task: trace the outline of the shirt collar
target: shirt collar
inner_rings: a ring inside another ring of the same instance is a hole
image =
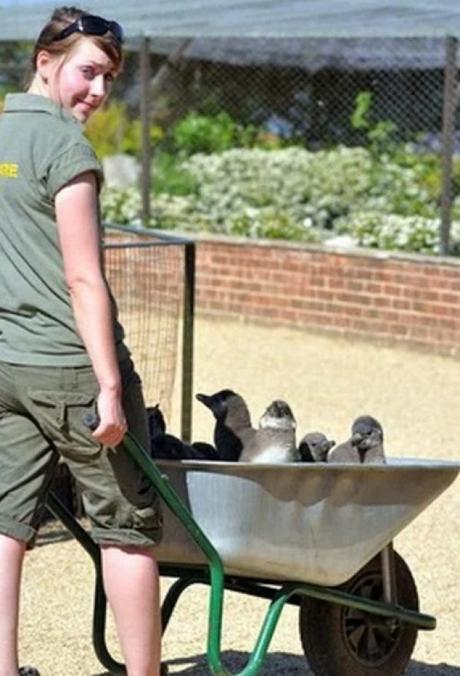
[[[84,126],[68,111],[63,108],[47,97],[35,94],[23,93],[16,93],[14,94],[8,94],[5,98],[4,112],[36,112],[47,113],[68,121],[71,121],[82,127]]]

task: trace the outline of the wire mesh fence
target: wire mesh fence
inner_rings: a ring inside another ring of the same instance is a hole
[[[170,421],[173,392],[176,377],[181,378],[181,349],[185,284],[186,278],[185,242],[181,240],[165,240],[150,234],[108,227],[105,230],[105,268],[110,287],[117,301],[120,319],[125,331],[127,344],[132,354],[136,368],[143,381],[144,395],[147,405],[153,405],[159,403],[166,419]]]
[[[410,187],[406,192],[403,205],[396,194],[388,212],[403,217],[422,217],[431,221],[421,224],[431,242],[434,221],[438,222],[438,251],[449,252],[449,230],[453,215],[453,200],[460,183],[460,169],[453,166],[455,156],[460,150],[460,115],[458,105],[458,52],[456,39],[447,38],[336,39],[200,39],[150,43],[150,88],[133,85],[131,101],[150,96],[150,110],[143,102],[151,132],[153,162],[146,161],[144,146],[143,167],[149,166],[148,176],[144,170],[144,222],[149,222],[148,202],[151,190],[160,195],[188,195],[194,193],[193,178],[190,184],[171,170],[178,167],[176,158],[189,157],[197,153],[215,154],[234,148],[274,150],[295,146],[311,152],[345,147],[362,148],[373,154],[373,167],[386,163],[390,155],[403,168],[406,186],[410,178],[411,166],[423,165],[416,178],[421,189],[417,203],[411,204]],[[158,227],[174,226],[174,208],[188,210],[178,202]],[[199,229],[203,220],[200,215],[190,229]],[[397,221],[397,227],[411,228],[413,223]],[[457,199],[455,219],[460,222],[460,204]],[[331,213],[329,221],[344,214]],[[179,225],[189,229],[186,218]],[[143,77],[149,76],[144,64]],[[277,237],[281,226],[276,224]]]
[[[366,90],[372,94],[373,115],[377,121],[391,121],[396,125],[400,138],[412,139],[418,134],[440,134],[442,122],[444,69],[446,64],[445,40],[438,38],[399,38],[351,39],[337,38],[281,39],[245,38],[205,39],[195,36],[187,39],[155,40],[151,42],[152,100],[152,118],[166,131],[191,111],[214,115],[224,111],[243,125],[254,124],[283,138],[298,139],[311,146],[342,142],[350,145],[363,142],[363,137],[350,123],[358,94]],[[4,91],[22,86],[28,68],[29,50],[23,43],[2,43],[0,55],[0,83]],[[139,111],[140,84],[137,53],[130,52],[124,72],[116,86],[115,95],[126,100],[133,114]],[[457,112],[457,128],[460,117]]]
[[[360,40],[321,39],[267,40],[259,39],[199,40],[164,46],[168,54],[155,53],[156,45],[152,44],[152,71],[157,74],[163,69],[162,77],[153,79],[153,120],[168,130],[193,110],[207,116],[224,112],[243,125],[254,125],[263,132],[313,148],[339,143],[354,145],[367,142],[363,132],[355,127],[352,119],[360,92],[368,92],[372,98],[372,115],[374,123],[386,121],[394,123],[399,140],[414,140],[421,135],[440,134],[442,125],[443,89],[445,58],[444,42],[440,40],[413,38]]]

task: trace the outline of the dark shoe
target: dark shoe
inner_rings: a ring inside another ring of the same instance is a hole
[[[24,666],[26,667],[21,667],[19,670],[19,676],[40,676],[40,674],[38,670],[33,667],[29,666]]]
[[[169,673],[167,664],[163,663],[161,663],[160,670],[160,676],[168,676],[168,672]]]

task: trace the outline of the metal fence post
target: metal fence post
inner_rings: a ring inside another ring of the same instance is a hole
[[[195,243],[191,242],[186,244],[184,248],[185,264],[184,294],[183,307],[182,363],[182,397],[181,420],[181,435],[183,440],[187,442],[191,442],[192,418],[192,403],[193,369],[194,327],[195,285]]]
[[[141,41],[140,50],[141,99],[140,104],[142,131],[142,168],[141,181],[142,203],[142,222],[144,227],[148,227],[150,223],[150,201],[151,179],[151,153],[150,130],[150,81],[151,75],[150,70],[150,39],[144,36]]]
[[[457,96],[457,53],[458,43],[457,39],[451,36],[446,36],[446,58],[444,84],[443,111],[442,150],[442,189],[440,239],[442,255],[448,255],[449,247],[453,191],[452,171],[455,135],[455,123]]]

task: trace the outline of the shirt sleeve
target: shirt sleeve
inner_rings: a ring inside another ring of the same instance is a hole
[[[48,193],[51,198],[65,185],[77,176],[88,171],[94,171],[98,182],[98,188],[100,189],[103,180],[102,169],[93,149],[90,146],[83,143],[76,143],[64,151],[55,158],[48,168],[47,177],[47,183]]]

